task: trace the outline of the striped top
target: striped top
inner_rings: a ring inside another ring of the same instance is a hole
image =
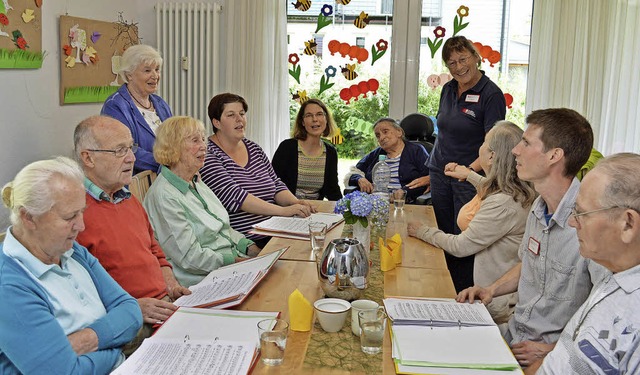
[[[295,196],[300,199],[318,200],[320,196],[320,190],[324,183],[324,177],[326,158],[326,145],[321,141],[323,148],[322,154],[318,156],[307,156],[298,143],[298,179]]]
[[[249,234],[253,224],[260,222],[270,217],[241,211],[241,207],[249,193],[269,203],[275,204],[275,196],[278,192],[287,190],[286,186],[276,175],[266,155],[260,146],[245,138],[243,142],[248,152],[248,164],[242,168],[217,145],[209,139],[207,146],[207,153],[204,165],[200,172],[203,181],[215,194],[229,213],[231,227],[251,240],[264,238],[264,236]]]
[[[401,184],[399,180],[399,167],[401,156],[400,154],[398,157],[392,158],[386,157],[385,161],[390,169],[390,179],[388,187],[389,190],[392,191],[402,188]]]

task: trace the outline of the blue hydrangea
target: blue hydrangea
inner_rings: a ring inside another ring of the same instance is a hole
[[[373,208],[371,200],[368,195],[359,195],[351,199],[350,208],[353,215],[360,217],[367,217],[371,212]]]
[[[378,195],[371,195],[372,209],[371,214],[371,218],[379,220],[384,220],[388,217],[389,213],[389,201]]]

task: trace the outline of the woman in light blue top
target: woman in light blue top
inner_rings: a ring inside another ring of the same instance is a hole
[[[168,119],[158,128],[156,142],[154,146],[154,157],[162,165],[160,173],[146,195],[144,205],[158,241],[163,249],[168,260],[173,266],[175,277],[183,286],[190,286],[199,282],[210,272],[220,267],[257,254],[260,250],[252,241],[230,227],[229,215],[222,204],[211,190],[201,181],[198,171],[203,165],[206,152],[204,125],[199,121],[191,117],[177,116]]]
[[[0,245],[0,300],[4,302],[0,312],[0,374],[105,374],[110,372],[124,360],[120,347],[134,338],[143,321],[138,303],[111,278],[97,260],[75,241],[77,234],[84,229],[83,216],[86,200],[82,173],[76,163],[69,159],[61,158],[34,162],[19,172],[14,181],[7,184],[2,191],[3,202],[11,211],[12,226],[8,230],[4,243]]]

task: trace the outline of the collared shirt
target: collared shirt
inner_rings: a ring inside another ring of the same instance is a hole
[[[90,196],[97,200],[101,200],[114,203],[115,204],[119,203],[125,199],[128,199],[132,196],[128,189],[124,187],[114,193],[114,197],[112,201],[108,194],[102,189],[92,182],[92,181],[85,177],[84,182],[85,189]]]
[[[147,193],[144,204],[157,239],[173,267],[175,277],[185,287],[196,284],[212,271],[222,266],[234,263],[236,257],[246,254],[247,248],[252,242],[230,227],[229,216],[223,205],[209,188],[196,175],[190,184],[162,165],[160,173]]]
[[[25,269],[44,289],[53,307],[53,313],[64,332],[67,335],[87,327],[106,314],[106,311],[91,277],[85,268],[77,261],[70,256],[75,252],[71,248],[60,257],[60,265],[53,264],[49,265],[42,262],[30,252],[11,234],[11,227],[7,231],[2,250],[9,257],[13,259]]]
[[[630,269],[609,276],[596,286],[588,299],[573,316],[561,334],[560,338],[553,351],[547,355],[538,374],[637,374],[640,370],[640,313],[640,264]]]
[[[547,225],[544,215],[547,206],[541,196],[537,198],[528,217],[525,232],[519,250],[519,256],[522,262],[522,268],[518,288],[519,298],[513,318],[509,322],[509,330],[504,338],[511,344],[527,340],[540,341],[547,343],[555,343],[565,325],[578,308],[586,299],[592,289],[592,280],[599,281],[606,272],[602,267],[580,256],[578,239],[575,229],[569,226],[568,222],[580,185],[575,177]]]

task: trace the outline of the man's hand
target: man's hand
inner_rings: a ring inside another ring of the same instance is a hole
[[[190,290],[180,285],[176,279],[171,268],[166,266],[161,268],[166,285],[166,290],[168,294],[172,301],[174,301],[183,295],[191,294]]]
[[[555,343],[548,344],[543,342],[525,341],[517,343],[511,345],[511,350],[521,366],[528,366],[542,359],[555,347]]]
[[[370,181],[369,182],[366,178],[362,177],[357,181],[358,183],[358,185],[361,191],[367,193],[372,193],[373,191],[373,186]]]
[[[71,333],[67,337],[74,351],[78,355],[83,355],[88,353],[95,352],[98,348],[98,338],[96,333],[93,329],[89,328],[85,328],[78,331]]]
[[[493,293],[490,289],[477,286],[473,286],[465,289],[460,292],[456,297],[456,302],[466,302],[473,303],[476,299],[480,299],[484,305],[488,305],[492,301],[493,297]]]
[[[159,299],[151,298],[141,298],[136,300],[141,308],[143,318],[144,323],[154,324],[158,322],[166,320],[178,307],[171,303]]]

